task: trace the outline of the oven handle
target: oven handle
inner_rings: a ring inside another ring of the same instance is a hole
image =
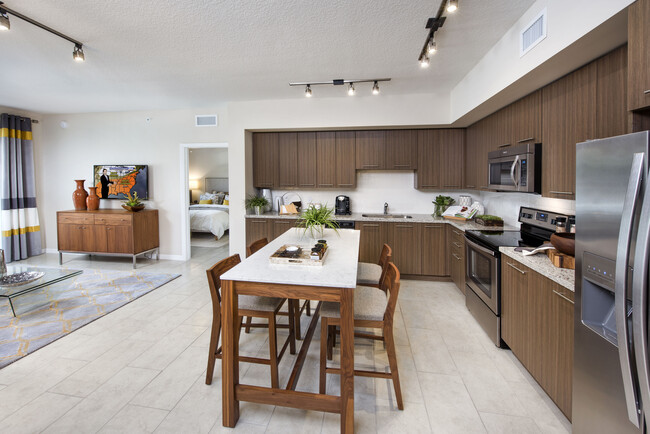
[[[514,174],[518,163],[520,159],[518,154],[516,155],[510,170],[510,176],[513,182],[514,187],[518,189],[518,184],[519,184]]]
[[[471,241],[466,237],[465,239],[468,244],[468,247],[470,247],[481,252],[491,256],[495,258],[495,254],[493,251],[483,247]]]

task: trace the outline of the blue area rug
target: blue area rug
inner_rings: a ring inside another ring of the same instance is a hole
[[[17,317],[13,316],[7,299],[0,300],[0,368],[5,366],[128,303],[178,277],[180,274],[165,274],[99,270],[85,270],[82,274],[13,299]]]

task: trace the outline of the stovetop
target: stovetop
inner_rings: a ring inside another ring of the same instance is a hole
[[[491,231],[469,230],[465,232],[469,238],[496,250],[500,247],[507,247],[530,246],[524,240],[521,232],[516,230],[499,232]]]

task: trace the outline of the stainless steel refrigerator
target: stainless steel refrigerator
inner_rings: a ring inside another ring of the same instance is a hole
[[[645,415],[650,415],[650,389],[648,351],[648,262],[650,246],[650,186],[648,178],[649,134],[647,131],[577,144],[576,175],[576,263],[575,334],[572,420],[574,433],[646,433]]]

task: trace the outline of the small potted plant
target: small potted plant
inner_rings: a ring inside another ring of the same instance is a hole
[[[137,192],[134,192],[132,196],[130,192],[126,192],[127,198],[128,199],[123,202],[122,207],[127,210],[133,212],[142,211],[145,207],[145,205],[142,201],[138,196]]]
[[[253,210],[256,215],[261,215],[265,207],[269,205],[269,201],[265,197],[261,197],[254,195],[249,195],[245,201],[245,205],[246,209]]]
[[[438,195],[432,203],[435,205],[435,210],[433,215],[436,217],[441,217],[442,215],[456,200],[449,196]]]
[[[329,228],[333,229],[338,233],[339,224],[334,219],[334,209],[325,206],[317,207],[310,205],[302,214],[297,224],[298,227],[304,228],[304,235],[308,230],[312,239],[318,239],[323,237],[323,232],[325,228]]]

